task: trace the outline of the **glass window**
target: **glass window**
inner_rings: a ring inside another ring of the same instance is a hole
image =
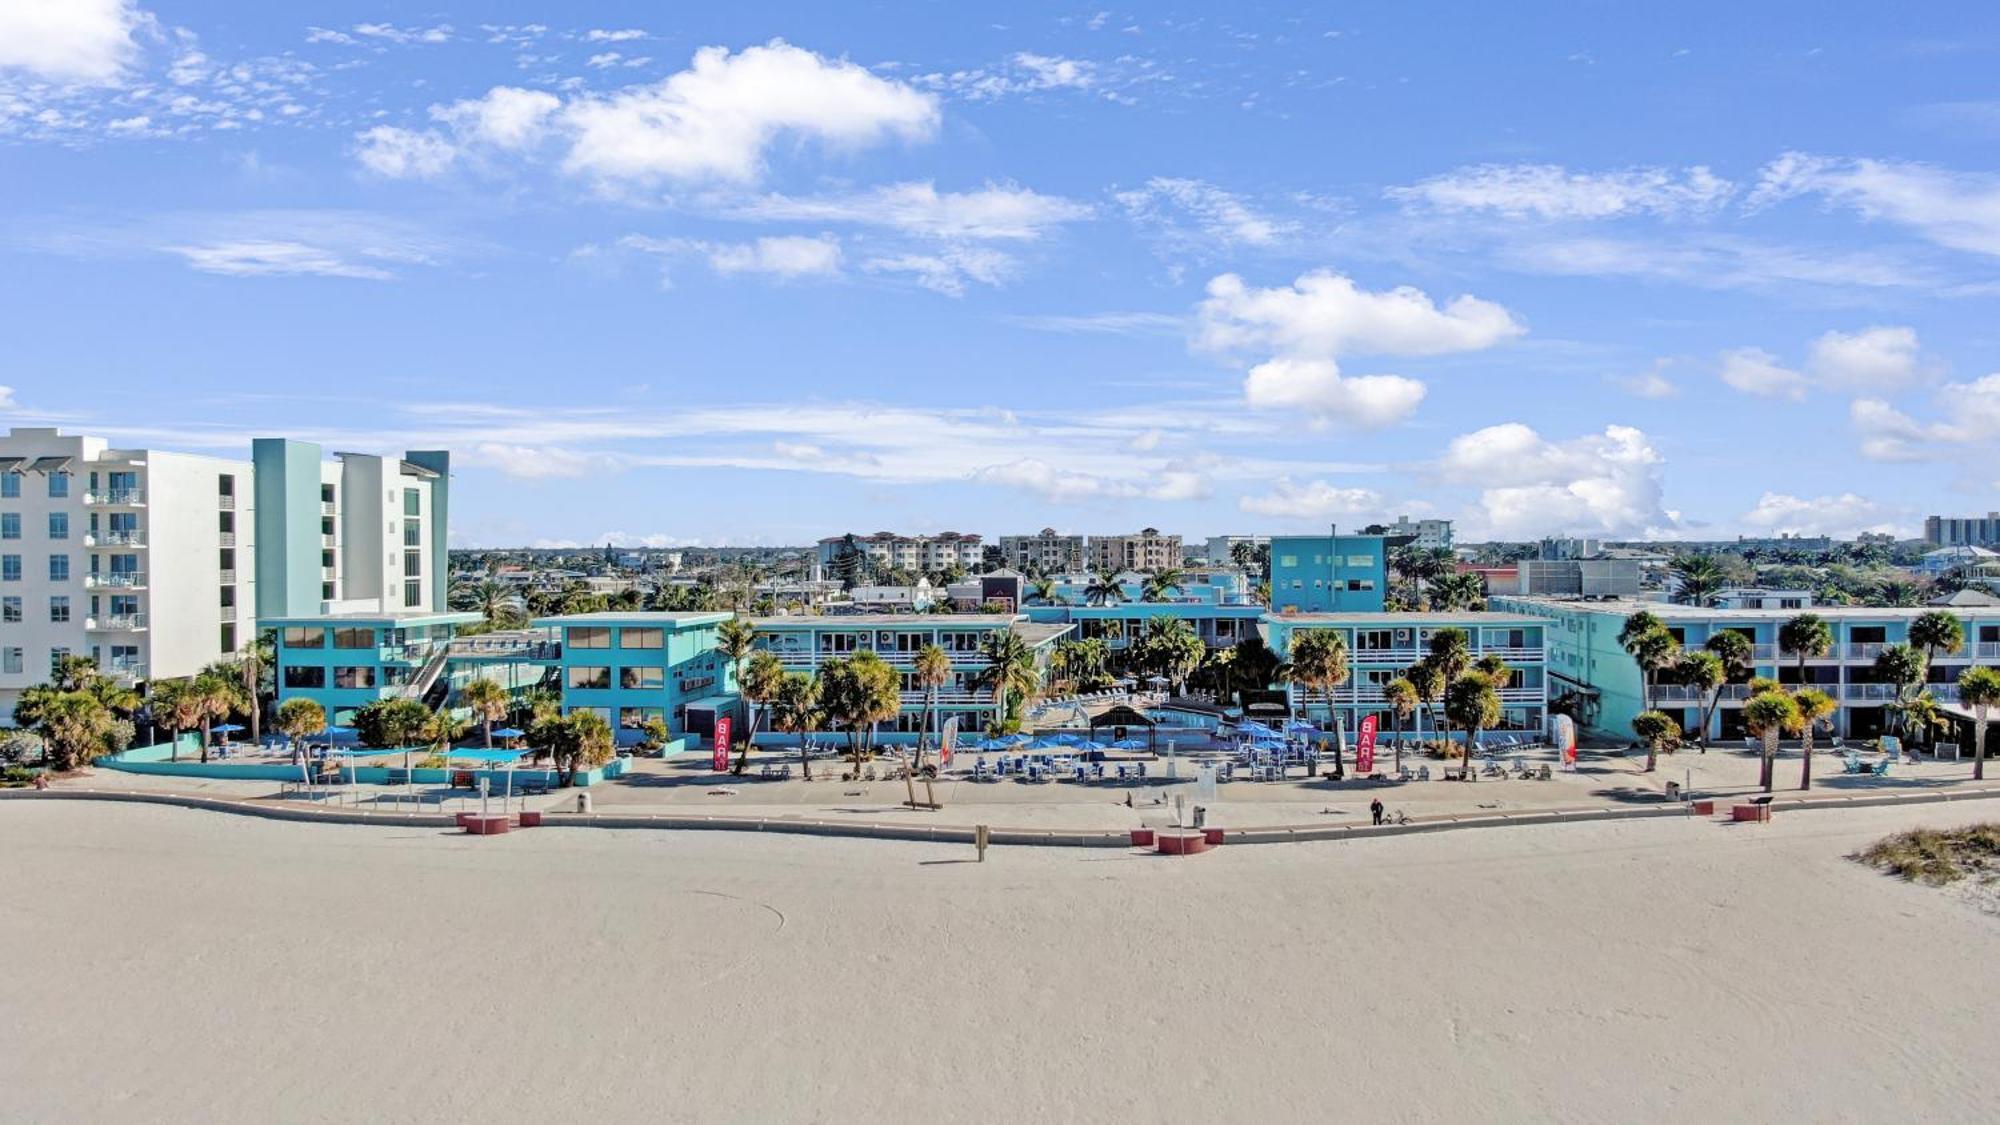
[[[55,595],[50,597],[50,621],[57,623],[64,623],[70,621],[71,617],[70,597],[62,595]]]
[[[604,690],[611,686],[610,668],[606,666],[571,666],[567,669],[566,682],[569,689],[586,690]]]
[[[326,641],[326,630],[318,627],[286,627],[283,631],[283,645],[288,648],[324,648]]]
[[[405,489],[403,495],[403,511],[406,516],[415,517],[421,515],[421,495],[418,489]]]
[[[325,687],[325,667],[316,665],[287,665],[284,669],[284,686],[288,688],[315,689]]]
[[[1278,562],[1279,566],[1288,568],[1297,566],[1297,556],[1293,555],[1284,555],[1279,557]]]
[[[1369,568],[1374,566],[1375,558],[1371,555],[1351,555],[1346,558],[1346,566],[1353,568]]]
[[[410,580],[405,582],[404,589],[405,607],[419,607],[422,603],[422,584],[420,580]]]
[[[416,576],[422,574],[422,552],[414,550],[405,550],[403,559],[404,567],[403,573],[407,576]]]
[[[48,513],[48,537],[53,540],[60,540],[69,538],[69,513],[58,511]]]
[[[49,558],[48,572],[50,581],[67,581],[70,576],[70,557],[66,554],[51,554]]]
[[[619,727],[626,729],[636,729],[648,721],[657,719],[664,722],[664,712],[662,708],[639,707],[624,707],[619,710]]]
[[[370,689],[376,686],[376,668],[372,666],[338,666],[333,669],[334,675],[334,684],[335,688],[358,689]]]
[[[407,521],[404,527],[404,535],[403,542],[406,547],[420,547],[422,541],[420,524],[416,521]]]
[[[21,518],[19,513],[5,513],[0,515],[0,538],[9,539],[21,539]]]
[[[7,623],[17,623],[23,621],[23,602],[20,596],[9,596],[0,599],[0,619]]]
[[[0,474],[0,498],[6,498],[10,499],[19,498],[21,494],[21,482],[22,474],[17,471],[8,471]]]
[[[664,629],[648,627],[641,628],[627,627],[620,630],[620,647],[626,649],[658,650],[664,648]]]
[[[600,626],[579,626],[567,628],[567,643],[570,647],[582,649],[610,649],[610,628]]]
[[[48,497],[53,498],[65,498],[69,496],[71,475],[67,472],[50,473],[48,477]]]
[[[24,649],[17,647],[7,647],[0,655],[0,670],[7,674],[18,675],[23,673]],[[11,473],[7,476],[18,477],[18,474]]]
[[[628,666],[620,668],[620,687],[627,690],[643,690],[658,689],[664,686],[664,669],[656,666]]]
[[[369,649],[377,646],[375,630],[363,627],[343,627],[333,630],[333,647],[337,649]]]

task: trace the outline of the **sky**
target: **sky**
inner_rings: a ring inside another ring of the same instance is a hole
[[[452,449],[456,545],[770,545],[871,531],[1286,533],[1419,515],[1455,518],[1462,541],[1569,535],[1697,540],[1771,534],[1919,533],[1923,516],[2000,508],[2000,6],[1970,3],[970,5],[966,4],[318,3],[0,0],[0,421],[100,434],[116,443],[246,456],[251,436],[293,435],[345,450]]]

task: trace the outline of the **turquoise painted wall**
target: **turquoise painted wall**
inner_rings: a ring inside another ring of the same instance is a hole
[[[320,607],[322,590],[320,470],[323,450],[317,444],[274,438],[253,439],[257,593],[255,611],[259,618],[316,613]]]

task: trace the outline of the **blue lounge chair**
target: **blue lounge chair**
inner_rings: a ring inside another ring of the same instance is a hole
[[[1876,776],[1884,776],[1888,775],[1893,761],[1893,757],[1885,757],[1866,772]]]

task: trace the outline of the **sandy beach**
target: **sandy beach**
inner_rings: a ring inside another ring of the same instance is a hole
[[[1860,844],[1904,827],[1966,823],[1984,807],[1816,812],[1734,829],[1699,820],[1611,823],[1230,849],[1183,861],[1091,850],[1002,849],[975,865],[969,848],[843,840],[549,829],[479,840],[428,830],[282,824],[168,808],[17,802],[0,809],[0,853],[8,857],[0,940],[11,953],[0,996],[0,1084],[12,1120],[696,1120],[1331,1120],[1989,1120],[2000,1082],[1988,1051],[2000,921],[1959,895],[1901,884],[1842,858]]]

